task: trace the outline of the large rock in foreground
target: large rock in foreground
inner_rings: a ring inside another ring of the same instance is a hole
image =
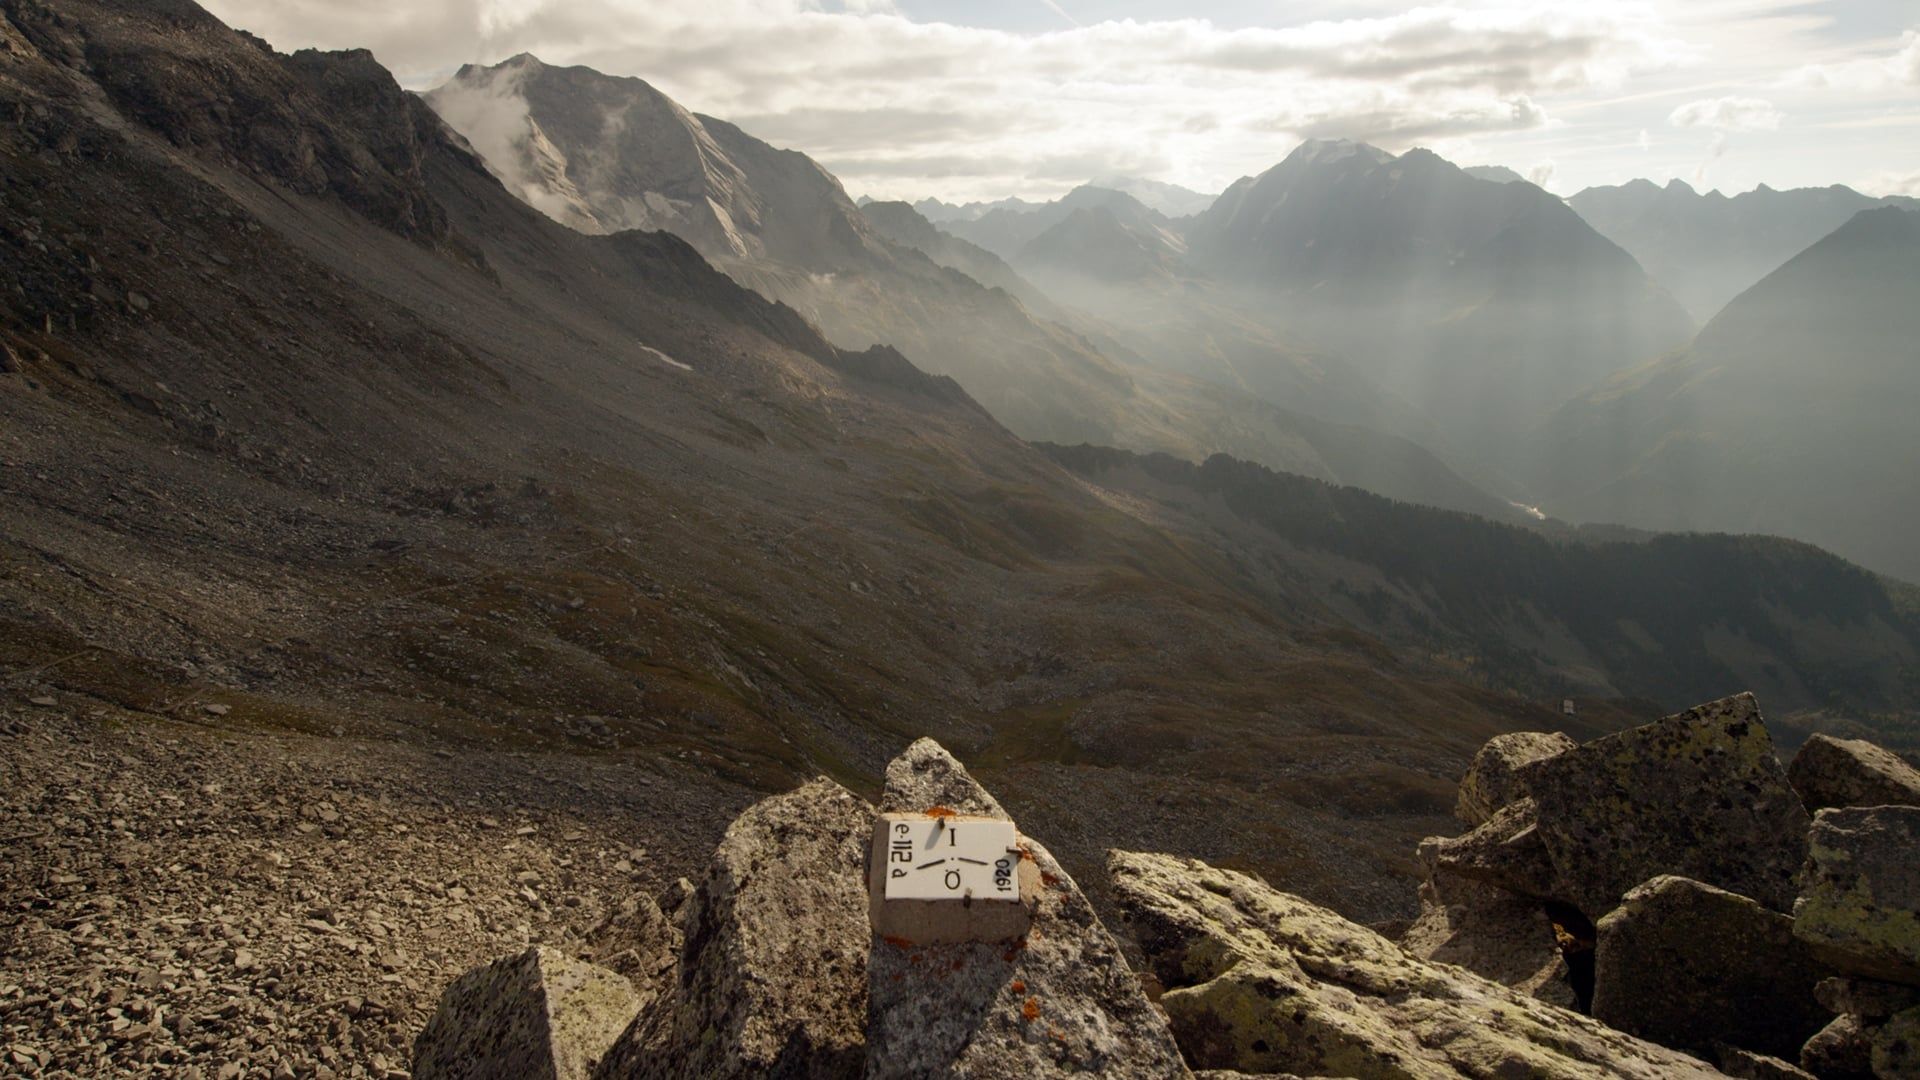
[[[1753,900],[1686,879],[1669,876],[1654,879],[1628,892],[1621,905],[1598,923],[1592,1015],[1614,1027],[1668,1045],[1711,1055],[1722,1042],[1771,1056],[1797,1059],[1801,1046],[1832,1019],[1814,995],[1824,971],[1794,936],[1790,917],[1768,910]]]
[[[415,1041],[413,1075],[418,1080],[455,1080],[513,1076],[536,1080],[584,1080],[645,1002],[630,983],[620,975],[567,957],[552,949],[539,946],[471,971],[448,986],[435,1013]]]
[[[1608,1028],[1596,1020],[1550,1006],[1467,971],[1419,961],[1379,935],[1245,875],[1170,856],[1113,852],[1109,859],[1117,901],[1156,974],[1169,989],[1161,999],[1189,1061],[1197,1068],[1375,1078],[1527,1077],[1532,1078],[1677,1078],[1722,1075],[1698,1060]]]
[[[668,996],[634,1022],[604,1063],[599,1074],[606,1078],[669,1077],[708,1080],[770,1076],[827,1078],[859,1076],[864,1058],[868,925],[863,867],[874,808],[835,783],[822,779],[750,807],[727,830],[684,915],[685,940],[677,979]]]
[[[1811,859],[1806,889],[1795,910],[1794,933],[1828,963],[1845,972],[1900,983],[1920,984],[1920,807],[1885,806],[1822,810],[1816,818],[1810,835]]]
[[[1469,825],[1477,826],[1487,821],[1503,808],[1527,795],[1517,776],[1522,766],[1571,750],[1578,744],[1564,733],[1514,732],[1493,736],[1476,754],[1460,784],[1455,815]]]
[[[1658,875],[1679,875],[1750,897],[1777,911],[1791,911],[1806,850],[1808,816],[1781,768],[1753,695],[1743,693],[1640,727],[1598,739],[1521,767],[1520,776],[1538,806],[1539,831],[1559,876],[1561,895],[1595,920],[1614,908],[1627,890]]]
[[[1576,1008],[1577,1000],[1552,922],[1540,902],[1516,896],[1487,883],[1435,871],[1421,887],[1421,912],[1415,921],[1399,939],[1400,946],[1416,958],[1456,965],[1563,1008]]]
[[[1021,847],[1037,873],[1022,877],[1036,889],[1024,899],[1032,913],[1031,930],[1023,940],[916,947],[875,937],[870,960],[866,1071],[868,1077],[1038,1077],[1072,1072],[1144,1080],[1184,1076],[1186,1069],[1163,1016],[1152,1006],[1118,946],[1071,878],[1038,841],[1022,836]],[[1008,819],[1002,807],[939,745],[923,738],[889,766],[881,811],[923,813],[939,806],[958,814]]]
[[[1890,805],[1920,805],[1920,771],[1888,750],[1863,740],[1844,740],[1814,733],[1795,756],[1787,775],[1809,811],[1832,808]]]

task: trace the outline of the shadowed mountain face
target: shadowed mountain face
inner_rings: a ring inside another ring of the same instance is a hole
[[[766,790],[821,771],[863,783],[912,735],[961,746],[1078,868],[1109,846],[1161,846],[1240,862],[1369,918],[1405,911],[1406,850],[1445,820],[1465,758],[1494,731],[1561,726],[1560,714],[1510,692],[1532,686],[1693,687],[1727,678],[1686,641],[1770,640],[1778,596],[1823,628],[1822,646],[1764,654],[1809,693],[1780,703],[1877,711],[1915,634],[1887,617],[1877,583],[1814,551],[1729,576],[1692,608],[1622,598],[1594,613],[1513,582],[1481,585],[1502,561],[1447,561],[1497,526],[1444,513],[1341,541],[1285,531],[1392,503],[1261,471],[1255,499],[1222,488],[1236,525],[1207,493],[1176,506],[1059,463],[1005,432],[957,388],[886,349],[838,349],[795,312],[743,288],[664,232],[583,236],[530,209],[364,53],[278,55],[184,3],[0,0],[0,135],[0,665],[129,724],[157,716],[213,724],[235,740],[278,730],[661,761]],[[1555,656],[1487,666],[1462,647],[1490,617],[1528,618],[1531,606],[1592,640],[1602,620],[1663,621],[1647,655],[1594,653],[1601,675]],[[1616,552],[1654,594],[1683,581],[1627,544]],[[1434,647],[1392,651],[1358,628],[1392,621]],[[1437,574],[1453,597],[1502,596],[1493,614],[1425,596]],[[1712,565],[1721,549],[1678,537],[1666,549]],[[1632,715],[1598,706],[1576,728]],[[1461,544],[1421,543],[1445,522]]]
[[[1054,202],[1031,206],[994,207],[977,218],[950,220],[941,226],[947,231],[1007,259],[1017,261],[1021,251],[1047,231],[1062,224],[1079,211],[1105,211],[1127,228],[1143,234],[1160,234],[1166,242],[1184,250],[1184,243],[1173,230],[1171,220],[1128,193],[1084,184]]]
[[[1873,198],[1842,186],[1779,191],[1764,186],[1730,198],[1717,191],[1702,194],[1677,179],[1661,187],[1642,179],[1621,186],[1589,188],[1567,201],[1591,226],[1629,252],[1704,325],[1735,297],[1864,209],[1887,204],[1920,210],[1920,200],[1899,197]]]
[[[1186,233],[1194,266],[1241,291],[1244,307],[1258,307],[1298,337],[1335,352],[1430,414],[1450,441],[1511,474],[1523,432],[1571,394],[1617,370],[1645,362],[1686,341],[1692,327],[1684,311],[1624,252],[1592,230],[1559,200],[1530,184],[1478,180],[1424,149],[1396,157],[1364,144],[1309,141],[1269,172],[1235,183]]]
[[[1920,581],[1920,546],[1912,542],[1920,522],[1920,430],[1911,408],[1920,397],[1920,217],[1894,207],[1864,211],[1729,303],[1684,353],[1620,376],[1559,411],[1544,437],[1552,452],[1541,457],[1548,508],[1575,519],[1621,521],[1648,527],[1780,533],[1820,544],[1880,571]]]

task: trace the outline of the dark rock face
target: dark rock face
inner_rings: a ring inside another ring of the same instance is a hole
[[[1789,779],[1810,812],[1828,808],[1897,805],[1920,805],[1920,771],[1890,751],[1863,740],[1843,740],[1816,733],[1799,749],[1788,770]]]
[[[1627,890],[1657,875],[1680,875],[1750,897],[1779,912],[1791,909],[1805,856],[1808,817],[1776,758],[1754,696],[1744,694],[1714,702],[1645,726],[1598,739],[1523,767],[1520,776],[1538,805],[1540,832],[1558,874],[1560,894],[1594,919],[1613,909]]]
[[[643,1002],[627,980],[612,972],[570,958],[550,948],[538,947],[472,971],[451,985],[414,1045],[413,1076],[426,1080],[512,1076],[540,1080],[585,1080]]]
[[[1017,1077],[1080,1073],[1140,1079],[1182,1076],[1186,1070],[1165,1018],[1150,1003],[1120,949],[1072,879],[1037,840],[1021,838],[1037,870],[1032,929],[1024,940],[910,947],[875,937],[870,958],[866,1072],[867,1077]],[[919,812],[941,806],[963,815],[1007,818],[997,801],[936,743],[923,738],[888,767],[883,812]]]
[[[1619,907],[1598,922],[1592,1014],[1610,1025],[1667,1045],[1711,1055],[1721,1042],[1774,1056],[1796,1056],[1802,1044],[1831,1018],[1815,998],[1814,987],[1824,972],[1792,931],[1793,920],[1747,898],[1680,877],[1655,878],[1628,892]]]
[[[1871,1045],[1870,1064],[1876,1076],[1882,1078],[1903,1078],[1920,1077],[1920,1007],[1900,1013],[1892,1018],[1874,1034]]]
[[[1794,933],[1825,961],[1847,973],[1899,983],[1920,984],[1920,807],[1885,806],[1822,810],[1815,819],[1810,836],[1811,857],[1807,885],[1795,910]]]
[[[1455,964],[1564,1009],[1578,1007],[1552,921],[1539,901],[1518,896],[1481,881],[1436,870],[1421,887],[1421,914],[1399,939],[1400,946],[1414,956],[1437,963]]]
[[[604,1077],[852,1077],[860,1074],[864,1058],[868,932],[862,866],[874,811],[867,803],[830,781],[823,779],[752,806],[730,826],[687,909],[679,975],[668,996],[633,1021],[597,1074]]]
[[[1873,1080],[1871,1040],[1855,1017],[1843,1015],[1835,1019],[1807,1042],[1802,1048],[1799,1060],[1802,1068],[1825,1080]]]
[[[1555,896],[1556,872],[1538,825],[1536,804],[1532,800],[1524,799],[1501,808],[1492,818],[1465,836],[1454,838],[1431,837],[1422,842],[1416,854],[1431,875],[1441,871],[1484,882],[1521,896],[1545,899]]]
[[[1613,1030],[1591,1018],[1559,1009],[1464,970],[1419,960],[1375,933],[1249,876],[1170,856],[1113,852],[1109,862],[1118,904],[1158,978],[1168,989],[1161,999],[1188,1061],[1197,1068],[1374,1078],[1447,1077],[1712,1077],[1720,1074],[1698,1060]]]
[[[1721,1069],[1726,1075],[1744,1080],[1817,1080],[1812,1074],[1782,1059],[1733,1047],[1723,1047],[1717,1057]]]
[[[1466,824],[1476,826],[1486,822],[1507,805],[1523,797],[1525,792],[1518,779],[1518,771],[1523,766],[1573,749],[1578,743],[1563,733],[1517,732],[1495,736],[1478,751],[1461,782],[1455,814]]]
[[[1820,1003],[1832,1013],[1849,1014],[1874,1023],[1882,1022],[1906,1010],[1920,1007],[1920,986],[1912,986],[1854,977],[1839,976],[1826,979],[1815,986],[1815,994]]]

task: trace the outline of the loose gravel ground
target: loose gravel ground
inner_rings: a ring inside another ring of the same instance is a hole
[[[161,1075],[212,1078],[405,1077],[413,1039],[447,982],[477,964],[537,942],[585,956],[605,955],[621,899],[661,889],[697,865],[751,794],[691,771],[576,756],[453,751],[157,722],[43,696],[0,708],[0,1076]]]

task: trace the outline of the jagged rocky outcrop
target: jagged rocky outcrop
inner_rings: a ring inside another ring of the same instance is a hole
[[[1905,762],[1873,744],[1814,736],[1788,771],[1781,769],[1755,698],[1745,693],[1581,745],[1552,745],[1537,737],[1500,737],[1481,752],[1463,783],[1460,817],[1478,826],[1464,836],[1424,840],[1417,851],[1425,871],[1421,916],[1402,938],[1403,947],[1427,959],[1451,962],[1547,1001],[1572,999],[1618,1029],[1717,1062],[1730,1076],[1877,1078],[1912,1076],[1911,1024],[1920,1020],[1920,806],[1876,805],[1823,809],[1809,822],[1806,805],[1893,801],[1904,794]],[[1542,924],[1550,924],[1557,949],[1548,949]]]
[[[1664,1044],[1712,1056],[1722,1043],[1778,1057],[1797,1057],[1801,1046],[1831,1020],[1813,992],[1825,971],[1793,934],[1793,919],[1741,896],[1678,876],[1661,876],[1636,887],[1597,926],[1593,1015],[1612,1026]]]
[[[1190,1063],[1199,1068],[1376,1078],[1445,1077],[1706,1077],[1720,1075],[1702,1061],[1610,1029],[1594,1019],[1555,1007],[1459,968],[1424,962],[1373,932],[1246,875],[1167,855],[1113,852],[1108,861],[1117,900],[1156,977],[1168,988],[1161,1000]]]
[[[1121,951],[1073,880],[1037,840],[1021,838],[1032,867],[1031,931],[1017,940],[920,947],[880,937],[869,920],[865,856],[878,811],[839,784],[823,778],[750,807],[730,826],[697,887],[670,890],[667,904],[640,902],[615,914],[604,934],[604,962],[634,973],[624,1012],[609,1032],[603,1008],[575,1019],[571,999],[558,1001],[547,1026],[507,1022],[541,1002],[536,993],[483,969],[464,978],[421,1038],[418,1068],[440,1068],[438,1075],[508,1075],[563,1052],[559,1033],[589,1021],[596,1037],[590,1056],[572,1051],[558,1077],[586,1076],[583,1057],[599,1059],[591,1074],[599,1078],[1043,1076],[1083,1073],[1142,1078],[1181,1077],[1187,1072],[1164,1016],[1151,1004]],[[923,739],[889,766],[882,810],[922,812],[933,809],[1005,819],[1005,811],[942,747]],[[629,986],[620,974],[553,955],[599,984]],[[665,946],[680,941],[667,971],[660,971]],[[444,1064],[452,1053],[467,1071]]]
[[[1021,1077],[1081,1072],[1125,1079],[1181,1076],[1186,1070],[1165,1019],[1150,1003],[1120,949],[1073,880],[1038,840],[1023,838],[1024,849],[1037,869],[1038,895],[1031,898],[1032,928],[1023,940],[916,947],[875,938],[870,959],[866,1076],[899,1078],[938,1076]],[[1006,811],[939,745],[923,738],[888,767],[883,812],[922,812],[941,806],[961,814],[1007,819]]]
[[[1518,779],[1518,769],[1530,763],[1565,752],[1578,744],[1564,733],[1514,732],[1495,736],[1478,751],[1460,783],[1455,815],[1466,823],[1475,826],[1485,823],[1503,808],[1523,796],[1523,789]]]
[[[1920,807],[1882,807],[1821,810],[1810,833],[1811,854],[1805,890],[1795,908],[1794,934],[1824,959],[1845,973],[1905,984],[1920,984]]]
[[[1863,740],[1844,740],[1815,732],[1800,748],[1788,769],[1788,778],[1810,812],[1829,808],[1889,805],[1920,805],[1920,771],[1886,749]]]
[[[540,1080],[585,1080],[645,1000],[627,979],[548,947],[536,946],[468,973],[446,989],[437,1011],[415,1041],[413,1075],[418,1080],[449,1080],[509,1076]]]
[[[1777,911],[1791,911],[1807,849],[1808,816],[1776,757],[1755,697],[1744,694],[1700,706],[1648,725],[1601,738],[1524,766],[1519,776],[1537,805],[1540,834],[1555,868],[1560,895],[1595,920],[1616,906],[1627,890],[1658,875],[1677,874],[1750,897]]]
[[[1423,843],[1422,914],[1399,944],[1253,877],[1169,854],[1109,853],[1114,902],[1163,992],[1153,1001],[1079,886],[1037,839],[1018,834],[1024,917],[1008,939],[922,944],[883,932],[869,852],[880,814],[1010,820],[1002,805],[938,744],[923,738],[890,764],[877,807],[826,778],[752,806],[731,825],[699,882],[617,908],[593,936],[601,968],[540,948],[471,973],[453,986],[417,1043],[416,1076],[521,1074],[560,1077],[1038,1077],[1086,1073],[1125,1078],[1274,1074],[1371,1078],[1530,1077],[1911,1077],[1920,1030],[1920,808],[1890,806],[1823,811],[1812,827],[1810,880],[1793,911],[1665,868],[1616,895],[1592,888],[1596,853],[1620,850],[1650,866],[1699,866],[1767,889],[1774,852],[1747,852],[1759,823],[1779,820],[1784,780],[1752,697],[1741,695],[1590,743],[1508,739],[1476,760],[1487,818],[1467,836]],[[1667,805],[1649,805],[1642,791],[1671,799],[1685,782],[1701,784],[1690,805],[1715,807],[1721,816],[1689,839]],[[1569,802],[1548,785],[1573,781],[1611,805],[1564,828]],[[1580,843],[1551,845],[1555,825]]]
[[[677,974],[657,1006],[637,1016],[599,1072],[602,1077],[742,1078],[769,1075],[820,1077],[857,1075],[865,1050],[867,924],[862,864],[873,817],[872,806],[825,778],[751,807],[729,827],[685,912],[685,939]]]

